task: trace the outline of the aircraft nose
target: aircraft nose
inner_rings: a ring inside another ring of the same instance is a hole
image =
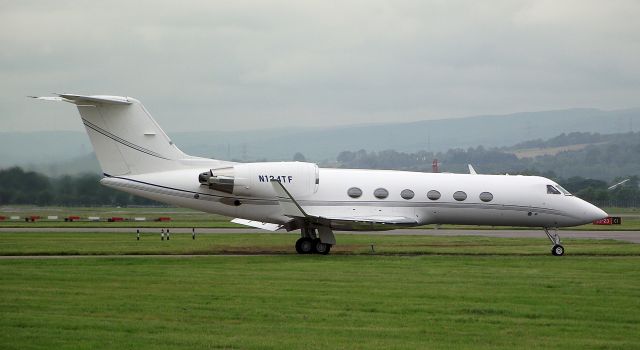
[[[585,202],[586,206],[584,213],[585,219],[589,220],[590,222],[608,217],[608,214],[604,211],[596,206],[593,205],[589,203]]]

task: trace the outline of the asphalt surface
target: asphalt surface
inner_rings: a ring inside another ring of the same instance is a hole
[[[477,236],[511,238],[547,238],[543,230],[477,230],[469,229],[463,230],[441,229],[398,229],[391,231],[378,231],[368,232],[364,231],[352,232],[345,232],[343,231],[335,232],[339,235],[343,234],[390,235],[419,235],[442,236]],[[584,239],[610,239],[636,243],[640,244],[640,231],[582,231],[562,230],[558,232],[561,238]],[[0,228],[0,233],[5,232],[45,232],[90,233],[130,233],[135,234],[137,228],[55,228],[34,227],[30,228]],[[196,234],[243,234],[268,233],[269,231],[259,229],[215,228],[196,228]],[[191,234],[191,228],[170,228],[170,232],[175,234],[186,233]],[[160,234],[160,228],[144,228],[139,231],[146,234],[153,233]],[[278,233],[286,233],[283,231],[278,231]]]

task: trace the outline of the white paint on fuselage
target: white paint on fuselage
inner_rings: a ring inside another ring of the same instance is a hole
[[[501,226],[560,227],[584,224],[608,216],[604,211],[574,196],[547,193],[546,185],[557,185],[549,179],[534,176],[483,175],[411,172],[383,170],[328,169],[319,169],[320,182],[315,193],[295,198],[310,216],[334,217],[401,216],[415,219],[419,225],[430,224],[460,224]],[[104,185],[158,201],[202,211],[251,220],[283,224],[292,219],[284,215],[274,195],[261,197],[237,196],[212,190],[199,184],[197,175],[210,169],[209,168],[179,170],[106,178],[101,181]],[[360,198],[351,198],[346,194],[349,187],[359,187],[363,193]],[[384,188],[390,193],[386,199],[375,198],[373,193],[376,188]],[[411,189],[416,194],[411,200],[404,199],[399,195],[403,189]],[[426,198],[429,190],[438,190],[442,196],[436,201]],[[457,191],[464,191],[468,197],[463,201],[453,200],[453,193]],[[480,200],[479,195],[483,192],[490,192],[494,199],[487,203]],[[268,183],[258,183],[253,186],[272,186]]]

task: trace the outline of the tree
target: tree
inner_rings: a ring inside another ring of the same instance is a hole
[[[300,152],[296,152],[293,157],[293,161],[304,162],[306,162],[306,159],[304,155]]]

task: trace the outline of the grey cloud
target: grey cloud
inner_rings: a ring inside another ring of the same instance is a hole
[[[640,25],[637,19],[640,7],[636,1],[373,1],[285,1],[85,2],[81,1],[53,2],[41,1],[0,3],[0,118],[3,130],[81,129],[70,107],[45,104],[25,100],[25,95],[61,92],[122,94],[140,98],[167,130],[254,129],[258,128],[396,121],[574,107],[619,108],[635,107],[640,86]]]

